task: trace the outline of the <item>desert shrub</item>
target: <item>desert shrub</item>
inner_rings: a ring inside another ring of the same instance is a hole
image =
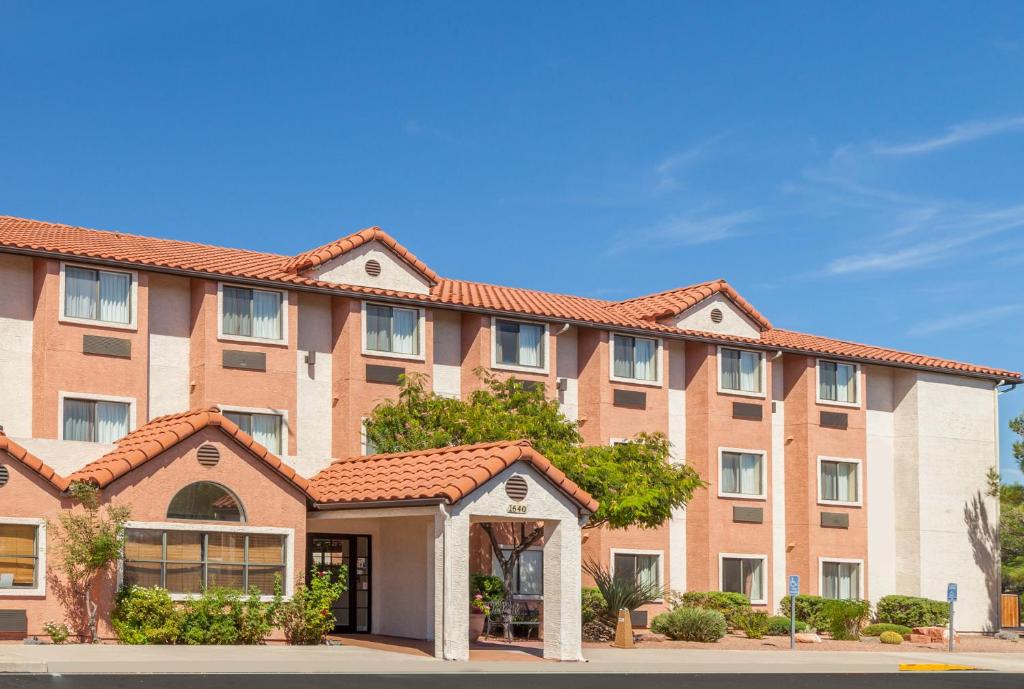
[[[903,642],[903,636],[894,631],[883,631],[879,636],[880,642],[884,644],[898,645]]]
[[[819,596],[801,594],[796,597],[796,605],[795,616],[797,620],[806,623],[809,627],[822,628],[825,626],[821,615],[822,607],[827,599]],[[784,596],[781,600],[779,608],[779,614],[788,617],[790,613],[790,596]]]
[[[317,571],[314,567],[309,585],[299,583],[291,599],[280,604],[277,618],[289,644],[312,645],[322,643],[328,633],[333,630],[336,622],[332,610],[333,603],[346,591],[347,568],[341,567],[336,579],[329,571]]]
[[[908,627],[933,626],[943,626],[948,623],[949,606],[946,602],[924,598],[896,595],[890,595],[880,599],[876,608],[876,621],[882,623],[898,624]]]
[[[876,637],[887,631],[894,632],[900,635],[908,634],[912,633],[912,629],[903,625],[886,623],[876,623],[864,627],[860,632],[862,636]]]
[[[721,612],[730,626],[738,626],[738,618],[751,612],[751,606],[750,599],[744,594],[732,592],[706,591],[689,591],[682,593],[672,591],[667,598],[672,609],[683,607],[696,607]]]
[[[159,587],[128,586],[121,589],[117,596],[112,618],[112,625],[120,643],[133,645],[152,644],[173,644],[178,642],[181,629],[181,615],[167,590]]]
[[[679,607],[671,611],[657,615],[652,621],[650,627],[653,632],[662,634],[673,640],[708,642],[714,642],[725,636],[727,629],[725,617],[718,611],[692,607]]]
[[[768,613],[761,611],[750,611],[736,616],[736,626],[743,631],[748,638],[755,639],[761,639],[767,634],[770,628],[770,623]]]
[[[502,600],[505,596],[504,584],[500,577],[493,575],[478,573],[472,575],[471,582],[471,597],[480,594],[483,598],[483,600],[489,602]]]
[[[581,620],[583,624],[588,624],[602,615],[606,615],[606,602],[600,591],[596,588],[588,587],[583,587],[581,593]]]
[[[790,618],[786,616],[773,616],[768,618],[768,629],[765,635],[772,636],[788,636],[790,633]],[[797,633],[808,631],[808,626],[804,621],[796,620],[795,629]]]
[[[66,624],[50,621],[46,621],[43,625],[43,631],[50,639],[53,644],[63,644],[70,637],[70,631]]]
[[[608,568],[595,561],[591,560],[583,564],[583,569],[594,581],[595,585],[604,601],[606,614],[613,619],[617,618],[619,611],[625,609],[631,612],[650,601],[663,597],[663,591],[658,585],[638,579],[613,576]]]
[[[825,626],[834,640],[855,640],[859,638],[860,629],[870,613],[870,605],[869,601],[828,599],[823,603],[820,615]]]

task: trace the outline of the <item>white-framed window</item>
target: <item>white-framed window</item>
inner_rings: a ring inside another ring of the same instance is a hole
[[[610,378],[615,381],[661,385],[661,359],[662,345],[660,339],[641,337],[612,333],[611,337]]]
[[[0,517],[0,597],[19,596],[45,596],[46,568],[46,523],[45,519],[6,517]]]
[[[720,591],[741,593],[749,597],[752,604],[763,604],[767,603],[766,578],[766,555],[756,554],[742,554],[720,553]]]
[[[641,550],[612,548],[610,552],[610,559],[611,563],[610,574],[615,578],[631,582],[635,581],[650,585],[661,591],[664,581],[663,558],[663,551],[657,550]],[[655,600],[662,600],[660,595]]]
[[[548,372],[548,347],[549,333],[548,326],[544,324],[513,320],[493,318],[491,331],[492,357],[492,367],[543,373]]]
[[[220,283],[218,287],[218,335],[220,339],[281,344],[287,341],[287,293],[281,290],[261,289],[232,284]]]
[[[857,559],[831,558],[819,558],[820,590],[822,597],[826,598],[850,600],[858,600],[863,598],[863,560]]]
[[[764,353],[759,351],[725,347],[718,347],[719,369],[719,392],[751,396],[763,397],[765,393],[765,372]]]
[[[859,365],[828,360],[817,359],[817,403],[845,406],[859,407]]]
[[[766,455],[764,451],[732,448],[719,448],[719,480],[718,495],[722,497],[760,499],[766,499]]]
[[[363,353],[370,355],[420,359],[424,359],[424,313],[422,309],[364,302],[362,310],[364,324],[363,331]]]
[[[274,454],[282,453],[283,444],[284,414],[265,411],[238,408],[222,407],[223,414],[243,431]]]
[[[135,400],[128,398],[69,392],[59,392],[59,419],[60,439],[108,444],[113,443],[128,434],[134,426]]]
[[[286,595],[292,595],[294,566],[293,549],[294,530],[274,527],[242,527],[210,525],[197,526],[167,523],[129,522],[126,527],[124,556],[119,568],[119,585],[160,586],[167,589],[176,600],[201,593],[204,588],[218,586],[246,591],[255,585],[264,600],[272,600],[278,577]]]
[[[543,549],[539,547],[525,549],[520,555],[517,568],[513,575],[512,586],[512,594],[517,596],[538,597],[543,596]],[[492,554],[492,573],[500,577],[502,573],[501,566],[496,555]],[[511,548],[502,548],[503,555],[507,556]]]
[[[60,273],[60,309],[59,320],[67,322],[93,324],[124,329],[136,329],[137,273],[133,271],[108,270],[89,266],[62,263]]]
[[[855,459],[828,457],[818,456],[818,501],[824,504],[847,505],[861,505],[861,460]]]

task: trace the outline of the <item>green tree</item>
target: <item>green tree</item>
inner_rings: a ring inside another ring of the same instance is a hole
[[[483,369],[476,370],[484,385],[464,399],[452,399],[428,392],[423,375],[407,376],[402,382],[398,401],[386,401],[373,410],[366,424],[367,437],[378,452],[391,453],[488,442],[525,439],[601,504],[586,528],[605,525],[614,528],[659,526],[670,517],[672,509],[685,505],[704,483],[691,466],[669,463],[669,443],[663,434],[639,434],[628,443],[614,446],[584,446],[579,424],[563,416],[556,400],[546,399],[543,387],[529,388],[513,377],[502,379]],[[541,525],[529,531],[509,530],[512,543],[504,545],[491,524],[482,524],[502,571],[506,590],[512,590],[512,580],[521,553],[535,543],[543,533]]]
[[[95,642],[97,638],[97,619],[98,607],[92,596],[94,586],[100,575],[109,571],[122,556],[124,545],[124,527],[131,515],[128,507],[109,505],[101,509],[99,490],[90,483],[76,482],[69,487],[69,493],[81,508],[62,513],[55,531],[59,557],[58,567],[71,591],[82,597],[89,641]]]
[[[1019,436],[1019,439],[1012,443],[1012,449],[1013,455],[1017,462],[1022,472],[1024,472],[1024,413],[1009,421],[1009,426],[1012,431]]]
[[[1002,582],[1004,590],[1020,593],[1024,591],[1024,486],[1017,484],[1000,486],[1000,543],[1002,570]],[[1021,437],[1012,446],[1013,455],[1024,472],[1024,413],[1010,421],[1009,425],[1012,431]]]

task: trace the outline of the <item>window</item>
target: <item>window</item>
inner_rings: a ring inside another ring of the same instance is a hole
[[[818,361],[818,376],[819,386],[818,395],[819,401],[828,401],[854,405],[858,404],[857,375],[858,367],[854,365],[828,361]]]
[[[368,304],[365,306],[366,322],[366,351],[418,356],[420,352],[419,311],[415,309]]]
[[[860,587],[860,562],[822,561],[821,566],[821,588],[822,596],[826,598],[857,600],[861,598]]]
[[[245,522],[244,510],[238,498],[225,487],[213,482],[197,482],[187,486],[177,493],[171,501],[168,510],[167,519],[178,519],[214,521]]]
[[[859,503],[859,472],[860,462],[829,459],[819,459],[820,483],[819,500],[827,502],[850,503]]]
[[[103,443],[112,443],[128,434],[129,424],[130,404],[126,402],[63,398],[63,440],[72,440]]]
[[[222,286],[222,335],[271,340],[283,340],[282,307],[283,296],[281,292],[228,286]]]
[[[284,587],[287,583],[285,548],[287,540],[286,535],[244,532],[169,530],[130,528],[126,531],[123,573],[124,585],[162,586],[174,594],[196,594],[208,587],[218,586],[244,590],[255,587],[264,595],[273,595],[277,576]]]
[[[514,321],[496,320],[494,324],[494,361],[496,365],[503,365],[542,369],[545,367],[545,326]]]
[[[657,589],[661,589],[660,555],[654,554],[641,554],[613,552],[613,572],[614,578],[628,582],[636,582],[652,586]]]
[[[719,495],[764,496],[764,455],[759,453],[734,451],[722,451],[721,456],[720,487]]]
[[[38,557],[38,535],[40,527],[34,524],[0,523],[0,589],[35,589],[39,586]]]
[[[255,440],[273,453],[278,454],[282,452],[282,416],[275,414],[245,412],[224,410],[224,415]]]
[[[67,318],[86,320],[125,325],[132,324],[132,283],[133,277],[131,273],[91,269],[72,266],[64,266],[64,291],[63,316]]]
[[[527,549],[521,553],[516,571],[513,576],[513,595],[534,595],[539,596],[543,594],[543,549]],[[501,565],[496,556],[492,554],[492,570],[497,576],[501,576]],[[510,549],[502,548],[503,555],[507,556]]]
[[[659,377],[657,356],[658,344],[654,339],[613,334],[613,378],[629,379],[645,381],[657,381]]]
[[[721,560],[721,591],[741,593],[748,596],[752,603],[762,603],[766,601],[764,582],[765,558],[761,556],[740,556],[722,555]]]
[[[762,353],[754,351],[720,348],[720,390],[752,394],[763,394]]]

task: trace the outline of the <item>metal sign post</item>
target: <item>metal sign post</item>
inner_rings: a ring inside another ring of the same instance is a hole
[[[790,598],[790,646],[791,650],[795,650],[795,637],[796,629],[795,624],[796,598],[799,593],[799,575],[790,575],[788,578],[788,591]]]
[[[949,620],[948,643],[948,651],[954,652],[954,609],[957,598],[957,583],[949,583],[947,587],[947,599],[949,606]]]

